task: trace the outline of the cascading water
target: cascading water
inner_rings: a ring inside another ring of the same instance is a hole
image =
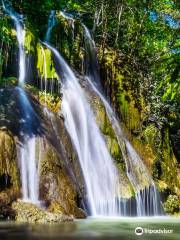
[[[45,37],[45,41],[48,42],[50,41],[51,33],[53,28],[56,24],[56,20],[55,17],[56,11],[55,10],[51,10],[48,20],[48,26],[47,31]]]
[[[106,143],[101,134],[95,121],[95,118],[86,99],[85,95],[73,72],[65,61],[60,55],[58,51],[51,46],[47,44],[46,45],[53,53],[59,69],[59,76],[62,81],[62,85],[61,92],[63,96],[62,103],[62,112],[65,119],[65,125],[75,147],[81,166],[86,184],[88,203],[90,209],[91,215],[96,216],[100,215],[107,216],[116,216],[120,214],[120,211],[118,197],[118,174],[107,148]]]
[[[99,96],[105,107],[107,115],[112,125],[113,129],[115,133],[120,147],[122,152],[122,154],[126,164],[126,173],[133,187],[135,192],[136,206],[136,210],[137,216],[156,215],[163,215],[163,210],[161,204],[159,195],[157,191],[154,183],[141,159],[135,150],[130,143],[125,137],[114,112],[112,108],[101,92],[97,87],[100,83],[99,78],[97,57],[95,51],[95,44],[89,32],[89,31],[85,25],[83,25],[85,36],[86,53],[88,59],[86,67],[86,71],[88,75],[87,79],[95,93]]]
[[[34,126],[33,122],[37,121],[36,119],[36,115],[26,95],[25,91],[21,88],[17,88],[21,109],[20,107],[21,113],[21,130],[20,134],[22,145],[21,143],[18,147],[18,159],[20,160],[20,164],[22,187],[23,201],[28,201],[37,204],[39,203],[39,175],[38,171],[39,167],[39,163],[40,159],[39,156],[41,149],[41,142],[42,140],[38,137],[35,136],[33,127]]]
[[[25,61],[24,41],[25,37],[24,24],[23,26],[22,16],[13,11],[10,7],[5,5],[2,0],[3,7],[6,12],[10,15],[15,24],[16,30],[19,49],[19,79],[18,77],[19,87],[17,89],[20,101],[21,109],[22,113],[22,117],[20,121],[21,123],[21,128],[20,132],[21,138],[21,144],[17,146],[18,152],[18,156],[20,167],[21,178],[22,188],[22,197],[24,201],[28,201],[33,203],[38,204],[39,192],[38,162],[37,157],[37,141],[39,141],[32,132],[33,131],[32,127],[33,115],[35,115],[34,111],[25,92],[23,88],[24,86],[26,74]]]
[[[4,1],[2,1],[2,4],[4,9],[10,16],[13,20],[15,24],[17,36],[18,43],[19,49],[19,76],[18,81],[20,86],[22,86],[24,85],[25,77],[25,55],[24,48],[25,32],[23,22],[23,16],[18,14],[13,11],[12,10],[10,7],[6,7],[6,4],[5,6]]]
[[[98,65],[98,61],[96,52],[96,48],[94,40],[92,39],[89,31],[85,25],[83,23],[82,26],[84,29],[85,35],[84,33],[85,39],[85,47],[86,51],[85,62],[85,73],[97,88],[99,89],[101,88]]]
[[[68,13],[64,11],[60,11],[60,13],[62,16],[64,18],[68,20],[72,28],[73,36],[73,40],[74,38],[74,21],[75,21],[73,17],[73,15],[69,14]]]

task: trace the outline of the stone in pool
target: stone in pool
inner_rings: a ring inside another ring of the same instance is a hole
[[[31,203],[24,202],[20,200],[17,200],[19,201],[13,202],[12,207],[16,214],[15,219],[17,222],[30,223],[49,223],[58,222],[73,221],[73,217],[61,214],[52,213],[44,209],[43,209],[36,205]]]

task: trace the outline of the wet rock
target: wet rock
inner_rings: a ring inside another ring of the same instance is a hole
[[[9,219],[14,220],[15,218],[15,211],[11,208],[10,204],[12,200],[11,198],[11,194],[4,191],[0,192],[0,219],[4,220]]]
[[[18,200],[12,204],[12,208],[15,212],[16,213],[15,220],[18,222],[41,223],[48,223],[59,222],[72,221],[73,219],[72,217],[65,215],[52,213],[35,205],[34,204],[25,202]]]
[[[15,212],[10,205],[3,205],[5,206],[0,206],[0,220],[15,220],[15,214],[16,216]]]
[[[174,111],[168,116],[169,122],[165,116],[154,114],[154,108],[148,98],[151,91],[147,90],[147,85],[138,86],[138,92],[135,88],[134,81],[132,82],[130,77],[125,73],[123,63],[125,60],[122,55],[119,59],[119,55],[111,49],[105,49],[102,52],[99,48],[100,72],[103,80],[102,82],[104,89],[121,122],[124,132],[140,156],[147,168],[150,174],[155,181],[160,192],[163,201],[167,202],[169,194],[179,197],[180,195],[180,189],[179,180],[180,172],[178,162],[178,139],[175,144],[173,143],[177,137],[177,136],[173,139],[172,135],[177,133],[178,127],[178,117]],[[176,198],[171,198],[171,202],[175,205]],[[166,111],[162,111],[164,115]]]
[[[20,196],[20,186],[19,173],[16,154],[16,147],[13,135],[12,134],[7,128],[8,127],[1,127],[0,130],[0,214],[2,219],[10,218],[10,219],[14,218],[14,214],[10,206],[11,202],[15,200],[16,198]]]
[[[60,204],[57,202],[53,201],[48,208],[48,209],[50,212],[62,214],[65,210],[62,208],[61,204]],[[72,210],[71,213],[72,211],[72,216],[79,219],[85,219],[87,216],[86,212],[82,209],[77,207],[78,206],[74,206],[73,212]]]
[[[79,195],[82,200],[82,189],[84,189],[84,182],[79,164],[77,160],[76,155],[69,137],[64,125],[64,121],[57,114],[50,111],[51,110],[44,111],[44,107],[41,103],[38,93],[38,88],[31,95],[27,94],[30,101],[36,113],[37,118],[40,119],[41,125],[34,125],[33,130],[35,135],[39,136],[40,133],[43,140],[42,144],[38,145],[37,148],[41,147],[40,176],[40,198],[47,206],[51,206],[51,203],[56,202],[61,206],[61,214],[71,215],[75,217],[82,216],[82,211],[77,209],[79,209],[77,200]],[[17,152],[17,147],[22,143],[19,135],[20,131],[21,107],[18,100],[17,89],[12,87],[5,89],[0,93],[0,99],[2,111],[0,115],[0,192],[5,191],[10,199],[10,204],[21,196],[20,170],[18,165]],[[2,194],[2,198],[4,202],[8,202],[6,196]],[[56,213],[57,208],[53,207],[54,213]],[[3,206],[7,206],[7,204],[3,204]]]
[[[7,205],[11,202],[11,200],[7,193],[5,192],[0,192],[0,207]]]
[[[59,157],[54,149],[52,149],[46,142],[44,150],[44,156],[41,164],[40,191],[40,195],[41,199],[43,199],[48,203],[49,203],[48,209],[52,212],[54,213],[58,213],[70,215],[77,218],[85,218],[86,216],[87,215],[81,213],[83,212],[78,208],[76,200],[77,198],[77,190],[70,177],[62,167]]]

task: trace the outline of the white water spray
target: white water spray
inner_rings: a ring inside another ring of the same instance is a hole
[[[89,31],[85,25],[83,25],[85,34],[85,38],[87,42],[87,49],[92,59],[94,56],[95,60],[91,59],[91,62],[88,62],[88,65],[86,66],[88,75],[87,79],[93,90],[99,96],[105,107],[107,115],[114,131],[120,147],[124,159],[126,164],[126,173],[135,191],[136,209],[137,216],[155,215],[161,215],[163,212],[158,192],[157,191],[154,182],[151,177],[143,162],[133,147],[124,135],[120,125],[112,108],[101,92],[99,91],[97,87],[99,84],[98,67],[97,63],[97,59],[95,51],[95,44],[89,32]],[[97,80],[98,85],[95,84]]]
[[[75,147],[81,166],[86,184],[88,204],[89,204],[91,215],[96,216],[102,215],[103,216],[117,216],[119,209],[119,202],[117,201],[118,193],[118,174],[107,148],[106,143],[95,121],[95,118],[85,97],[85,95],[74,74],[64,59],[60,56],[59,52],[50,45],[46,44],[48,48],[52,51],[61,69],[61,74],[62,86],[61,91],[63,96],[62,103],[62,110],[65,120],[65,125]]]
[[[18,81],[20,87],[16,88],[18,92],[21,108],[22,114],[22,118],[20,122],[21,124],[21,129],[20,136],[21,134],[22,143],[17,145],[19,165],[20,165],[21,182],[22,188],[22,195],[23,201],[31,202],[37,204],[39,203],[39,175],[38,173],[39,159],[37,156],[37,150],[41,148],[37,148],[37,141],[39,141],[33,133],[32,125],[32,121],[33,121],[32,117],[35,113],[23,88],[24,86],[26,74],[25,61],[25,55],[24,46],[25,34],[24,27],[22,19],[22,16],[13,11],[10,7],[5,5],[2,0],[3,7],[6,12],[10,15],[15,24],[16,30],[19,49],[19,76]]]
[[[19,75],[18,82],[19,80],[19,85],[23,87],[24,86],[26,70],[25,65],[25,55],[24,48],[25,32],[22,18],[23,18],[22,16],[14,12],[8,7],[7,8],[3,1],[2,0],[2,4],[4,9],[10,16],[13,20],[15,24],[17,36],[18,43],[19,49]]]
[[[20,104],[21,108],[20,107],[21,115],[21,130],[20,135],[21,133],[22,144],[18,145],[17,144],[18,153],[18,157],[20,165],[21,180],[22,186],[22,193],[23,201],[31,202],[35,204],[39,204],[39,175],[40,157],[42,142],[43,141],[40,137],[36,137],[34,133],[33,132],[33,121],[36,121],[34,117],[36,115],[33,109],[25,92],[22,88],[16,88],[18,92]]]

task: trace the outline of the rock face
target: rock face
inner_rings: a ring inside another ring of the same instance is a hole
[[[16,147],[14,139],[12,134],[6,127],[0,129],[0,178],[0,191],[7,191],[12,194],[17,195],[19,194],[19,190],[18,188],[20,180],[19,177],[19,173],[17,161],[16,151]]]
[[[34,223],[48,223],[57,222],[72,221],[73,219],[73,218],[62,214],[58,214],[52,213],[39,207],[35,205],[30,203],[26,203],[19,200],[19,201],[13,203],[12,205],[12,209],[15,211],[16,215],[15,220],[18,222],[22,222],[27,223],[25,222]]]
[[[20,189],[19,185],[20,185],[19,173],[16,154],[16,148],[14,139],[12,134],[6,127],[0,129],[0,219],[14,219],[15,215],[14,211],[11,207],[11,204],[13,200],[20,196]]]
[[[135,86],[134,80],[132,81],[125,69],[126,69],[124,56],[120,56],[114,51],[106,48],[103,53],[99,50],[100,67],[101,75],[106,93],[109,97],[114,108],[118,114],[123,126],[124,131],[136,150],[142,158],[150,173],[155,181],[164,203],[165,209],[169,213],[173,213],[173,208],[169,209],[168,205],[177,205],[177,200],[180,196],[180,180],[179,162],[177,153],[175,157],[173,138],[174,137],[171,133],[172,130],[176,133],[175,129],[172,129],[170,124],[163,122],[160,116],[153,115],[150,108],[149,103],[147,100],[148,94],[152,94],[152,91],[147,92],[145,91],[147,86],[143,86],[144,90],[143,92],[142,86],[137,89]],[[178,122],[178,117],[174,112],[170,117],[174,123]],[[178,136],[176,134],[176,139],[178,140]],[[176,142],[176,149],[178,145]],[[172,124],[176,126],[177,124]]]
[[[64,215],[72,216],[78,218],[85,218],[86,214],[79,206],[85,196],[84,185],[80,168],[76,159],[76,154],[73,149],[71,142],[66,132],[63,121],[58,115],[51,112],[45,112],[43,107],[39,102],[38,96],[32,95],[29,98],[38,118],[41,122],[41,125],[34,124],[35,129],[34,134],[41,139],[41,144],[38,144],[37,149],[41,150],[42,154],[40,161],[40,199],[43,203],[44,206],[48,211],[43,210],[33,205],[27,205],[19,201],[12,204],[12,202],[21,197],[21,186],[17,154],[17,146],[21,143],[19,134],[21,114],[19,102],[16,88],[12,88],[6,89],[0,92],[1,105],[0,124],[4,126],[0,130],[0,215],[4,218],[14,218],[18,221],[30,221],[45,222],[69,220],[67,217],[63,218]],[[22,207],[22,215],[20,212]],[[27,206],[27,213],[25,210]]]
[[[74,182],[72,182],[71,178],[61,164],[61,160],[57,153],[56,149],[46,143],[45,142],[43,152],[43,157],[41,162],[40,183],[40,198],[45,200],[49,210],[54,213],[58,212],[59,213],[75,216],[73,217],[78,218],[83,218],[86,216],[80,208],[78,208],[76,200],[77,200],[78,191],[77,187]]]

